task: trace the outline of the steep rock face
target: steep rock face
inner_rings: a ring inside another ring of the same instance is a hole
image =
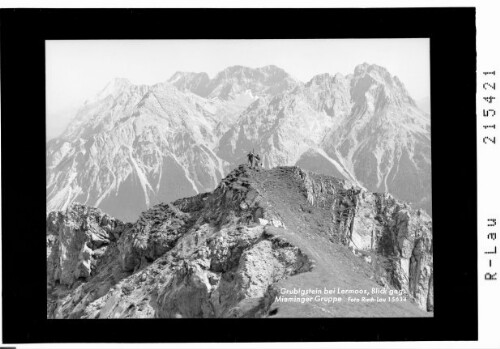
[[[188,91],[206,99],[205,108],[217,116],[218,123],[215,129],[215,134],[218,139],[224,135],[238,119],[241,113],[251,104],[260,98],[269,98],[286,92],[302,84],[282,69],[272,65],[254,69],[241,66],[231,66],[218,73],[212,80],[206,73],[176,72],[168,81],[180,90],[184,92]]]
[[[430,218],[387,195],[373,194],[359,188],[350,192],[352,182],[307,172],[295,167],[270,170],[255,170],[242,166],[225,177],[213,192],[154,206],[143,213],[135,223],[123,223],[104,214],[99,210],[80,205],[72,205],[64,212],[52,212],[47,219],[48,283],[48,318],[230,317],[268,317],[279,285],[284,282],[297,286],[304,282],[310,287],[318,279],[326,287],[331,285],[358,288],[384,287],[398,289],[415,301],[400,308],[390,305],[367,307],[363,316],[424,316],[416,309],[432,310],[432,239]],[[334,312],[328,316],[352,316],[351,307],[340,313]],[[304,309],[313,316],[326,316],[313,308]],[[332,305],[324,304],[320,309],[329,309]],[[302,316],[299,310],[289,316]],[[281,313],[288,316],[285,308]]]
[[[49,211],[67,207],[72,202],[80,202],[98,207],[122,219],[136,219],[139,212],[158,202],[167,201],[213,189],[224,174],[224,165],[211,149],[216,140],[213,135],[216,124],[212,117],[200,104],[199,98],[193,95],[186,96],[172,86],[160,84],[146,89],[131,86],[120,92],[108,93],[105,98],[81,110],[75,125],[71,125],[63,136],[48,143],[47,176],[47,199]]]
[[[331,207],[333,223],[332,238],[352,248],[354,252],[363,255],[368,252],[372,252],[383,258],[382,265],[385,270],[380,280],[382,284],[390,284],[415,298],[420,307],[427,310],[432,310],[433,306],[432,277],[433,264],[432,251],[432,220],[422,209],[414,210],[408,204],[397,200],[389,194],[372,193],[360,188],[355,189],[350,188],[346,189],[340,186],[338,181],[331,178],[305,172],[301,172],[307,191],[308,200],[314,205]]]
[[[220,139],[217,155],[230,163],[240,163],[245,160],[245,156],[249,149],[254,149],[259,153],[263,155],[262,160],[265,167],[269,168],[296,163],[302,154],[312,149],[316,149],[331,128],[335,127],[341,118],[327,113],[334,113],[334,106],[320,100],[319,96],[313,96],[309,89],[316,89],[315,84],[308,87],[300,86],[287,93],[266,99],[262,98],[250,105],[242,114],[235,125],[225,134]],[[335,159],[328,160],[343,170],[343,166]]]
[[[264,303],[269,286],[287,276],[307,271],[311,268],[309,258],[303,254],[299,249],[286,242],[265,233],[264,227],[258,226],[249,228],[238,226],[236,230],[230,229],[223,229],[214,235],[206,242],[207,246],[199,251],[196,260],[181,263],[160,293],[157,301],[159,305],[158,317],[243,317],[256,317],[264,315],[267,307]]]
[[[329,74],[321,74],[313,77],[306,85],[306,94],[314,108],[319,111],[323,111],[328,115],[334,118],[344,116],[350,113],[352,106],[352,101],[349,92],[349,80],[345,78],[342,74],[337,74],[333,76]]]
[[[88,279],[95,268],[99,257],[104,254],[110,243],[116,241],[124,229],[126,225],[97,209],[77,204],[73,204],[65,213],[59,212],[51,212],[47,219],[47,228],[48,252],[47,256],[48,266],[47,273],[48,281],[71,286],[80,278]]]
[[[430,141],[430,125],[428,115],[419,110],[399,79],[390,75],[386,69],[375,65],[362,64],[356,68],[354,75],[350,77],[350,93],[353,103],[350,115],[342,120],[338,126],[330,131],[323,141],[322,148],[332,157],[341,155],[345,165],[360,183],[372,192],[388,192],[403,200],[411,202],[417,207],[422,208],[431,214],[431,164]]]

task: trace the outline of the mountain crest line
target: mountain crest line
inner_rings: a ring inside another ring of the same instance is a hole
[[[176,72],[168,81],[150,85],[135,85],[126,79],[114,79],[100,92],[81,106],[63,134],[47,143],[47,212],[66,209],[75,202],[99,208],[120,220],[135,221],[141,213],[153,205],[212,191],[231,170],[246,162],[248,152],[252,150],[259,154],[262,168],[271,169],[280,166],[299,166],[303,169],[347,180],[355,186],[377,193],[388,193],[432,215],[431,191],[430,115],[419,108],[400,80],[378,65],[364,63],[357,66],[352,74],[318,74],[305,83],[295,79],[282,69],[272,65],[254,69],[241,66],[228,67],[211,78],[206,73]]]

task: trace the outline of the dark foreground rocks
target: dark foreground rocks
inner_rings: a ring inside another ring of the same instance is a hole
[[[432,223],[428,215],[394,199],[388,194],[374,194],[353,186],[349,182],[304,171],[296,167],[261,170],[241,166],[228,175],[213,192],[154,206],[143,213],[136,223],[123,223],[94,208],[74,204],[63,212],[51,212],[47,219],[47,317],[54,318],[253,317],[280,316],[351,316],[359,311],[349,306],[335,308],[331,305],[311,304],[308,309],[281,308],[274,302],[280,285],[305,287],[317,283],[317,287],[375,287],[398,290],[408,298],[407,305],[367,305],[359,316],[426,316],[425,311],[433,311],[432,276]]]

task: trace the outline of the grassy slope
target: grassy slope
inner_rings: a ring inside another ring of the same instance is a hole
[[[278,168],[271,171],[262,171],[250,170],[253,174],[249,177],[253,183],[282,217],[287,229],[268,227],[266,232],[281,236],[299,248],[315,260],[316,266],[313,271],[296,275],[281,281],[277,285],[278,289],[282,287],[289,289],[297,288],[306,289],[323,288],[332,289],[366,289],[369,293],[372,288],[381,288],[373,279],[375,272],[374,267],[363,259],[354,255],[347,247],[330,242],[327,237],[328,224],[331,220],[331,213],[327,210],[311,206],[307,201],[300,182],[293,176],[291,168]],[[393,303],[370,303],[366,302],[352,303],[347,301],[348,295],[339,295],[344,299],[339,303],[314,302],[303,303],[274,303],[271,307],[272,317],[411,317],[432,316],[432,313],[427,313],[421,310],[407,298],[407,302]],[[350,295],[359,298],[363,295]],[[387,294],[382,297],[387,298]]]

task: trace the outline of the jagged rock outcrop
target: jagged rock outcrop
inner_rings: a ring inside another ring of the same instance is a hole
[[[244,317],[291,316],[325,316],[325,310],[332,316],[351,316],[352,305],[348,305],[344,313],[337,313],[327,304],[308,308],[289,315],[285,307],[281,313],[275,309],[271,313],[280,284],[287,283],[298,287],[303,283],[312,288],[315,281],[326,287],[366,288],[383,286],[400,290],[414,301],[399,306],[374,304],[366,306],[364,316],[423,316],[419,309],[432,310],[432,239],[430,218],[423,212],[414,210],[386,194],[375,194],[362,190],[351,190],[352,182],[312,173],[293,167],[264,170],[240,166],[223,179],[214,191],[151,207],[134,223],[123,223],[93,208],[73,203],[66,211],[50,213],[47,219],[47,254],[48,318]]]
[[[48,281],[71,286],[79,279],[88,279],[95,268],[99,259],[106,251],[110,243],[117,241],[122,232],[126,229],[127,225],[94,208],[74,203],[66,212],[51,212],[47,219],[47,261],[48,265],[47,272]]]
[[[388,283],[394,286],[415,298],[421,308],[428,310],[433,309],[432,274],[433,265],[432,250],[432,222],[430,217],[421,209],[414,210],[406,203],[396,200],[392,195],[384,193],[371,193],[361,188],[345,188],[338,179],[305,172],[300,170],[298,174],[304,181],[307,192],[308,199],[312,205],[331,206],[334,224],[332,230],[332,238],[352,248],[357,253],[373,252],[386,259],[385,266],[386,275],[380,279],[382,283]]]

